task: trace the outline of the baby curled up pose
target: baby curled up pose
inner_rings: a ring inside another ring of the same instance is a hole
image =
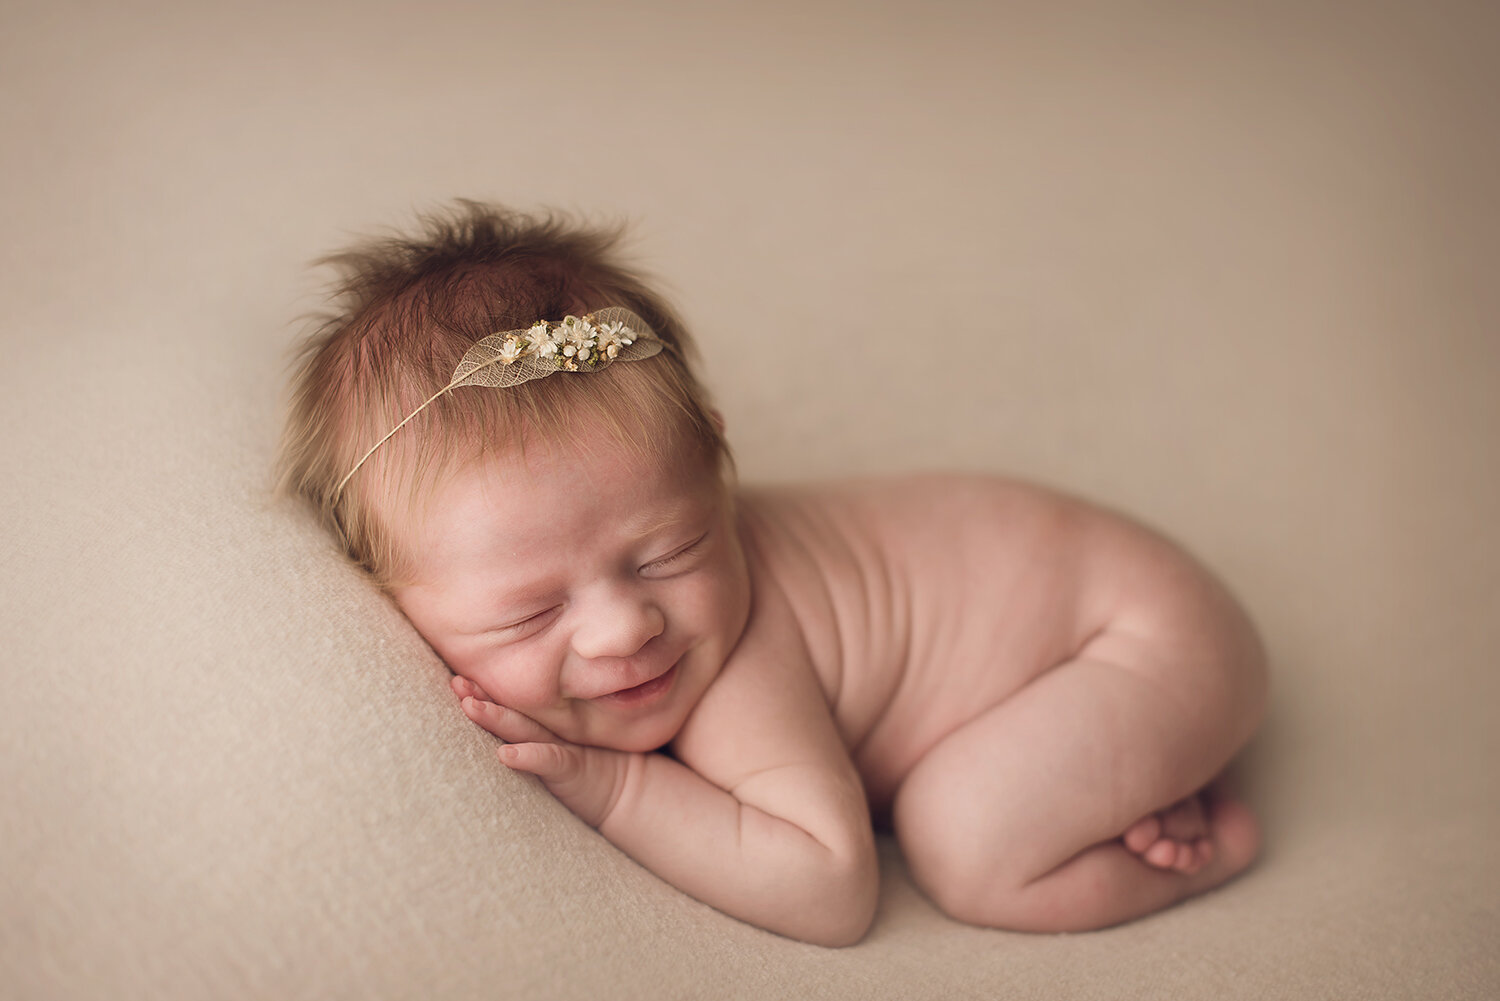
[[[283,449],[284,484],[307,498],[449,667],[465,714],[500,740],[499,762],[537,776],[563,804],[654,873],[721,911],[788,936],[833,946],[858,941],[871,923],[878,889],[873,827],[892,827],[919,887],[950,916],[975,924],[1031,931],[1091,930],[1141,916],[1224,883],[1251,863],[1259,845],[1255,818],[1216,780],[1262,719],[1267,685],[1261,645],[1241,609],[1210,574],[1161,537],[1119,516],[1036,487],[973,475],[754,490],[736,485],[719,418],[689,364],[691,344],[679,318],[615,257],[610,233],[466,202],[410,237],[373,241],[330,259],[345,275],[333,313],[305,346]]]

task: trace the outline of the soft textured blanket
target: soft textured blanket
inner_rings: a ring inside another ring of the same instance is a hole
[[[0,647],[0,997],[15,998],[1473,998],[1500,995],[1496,649],[1500,647],[1500,342],[1497,338],[1497,20],[1492,7],[1440,4],[1275,3],[1270,5],[816,4],[9,4],[0,20]],[[1268,842],[1258,867],[1221,891],[1117,930],[1056,938],[978,930],[947,921],[916,893],[888,843],[879,919],[865,942],[844,951],[802,946],[725,918],[649,875],[527,781],[504,772],[451,699],[441,664],[300,512],[267,496],[287,348],[317,293],[305,263],[348,238],[460,195],[634,218],[638,256],[668,284],[697,333],[747,481],[944,467],[1004,471],[1082,492],[1167,528],[1223,573],[1260,621],[1275,660],[1273,715],[1243,766]]]

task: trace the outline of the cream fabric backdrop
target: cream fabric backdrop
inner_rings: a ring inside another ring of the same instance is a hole
[[[0,778],[0,996],[18,998],[802,998],[1493,997],[1500,992],[1496,654],[1500,639],[1500,347],[1497,343],[1497,28],[1493,5],[1318,3],[1138,5],[776,3],[763,4],[15,3],[0,9],[0,525]],[[1088,494],[1166,527],[1223,572],[1259,618],[1276,659],[1273,716],[1245,766],[1269,839],[1263,863],[1220,893],[1101,934],[1036,938],[948,923],[915,893],[888,844],[880,919],[861,946],[830,952],[778,939],[699,906],[638,868],[525,781],[503,773],[448,697],[441,665],[301,515],[265,498],[286,350],[318,287],[305,262],[345,240],[460,195],[635,219],[635,248],[694,323],[747,480],[944,468],[1008,471]]]

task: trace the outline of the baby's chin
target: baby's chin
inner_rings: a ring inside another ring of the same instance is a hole
[[[664,749],[676,735],[674,731],[664,738],[651,738],[639,740],[630,740],[618,741],[610,749],[628,753],[649,753]]]
[[[648,753],[666,747],[680,730],[683,721],[668,719],[641,720],[629,727],[611,726],[589,727],[580,740],[574,742],[630,753]]]
[[[690,707],[672,705],[663,707],[656,712],[642,714],[635,718],[621,718],[619,714],[613,712],[590,719],[576,721],[578,725],[569,728],[576,736],[562,733],[560,728],[553,731],[565,740],[629,753],[646,753],[658,750],[669,744],[683,727]]]

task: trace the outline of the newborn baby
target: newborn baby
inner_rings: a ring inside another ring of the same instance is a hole
[[[859,941],[872,920],[878,890],[873,826],[893,828],[917,884],[950,916],[976,924],[1034,932],[1095,929],[1146,914],[1221,884],[1251,864],[1260,840],[1253,815],[1216,780],[1259,723],[1267,696],[1263,651],[1244,613],[1211,575],[1161,537],[1112,513],[1036,488],[992,478],[928,476],[803,488],[738,488],[719,420],[689,364],[691,346],[679,319],[612,255],[613,234],[466,202],[413,238],[376,241],[329,259],[345,273],[336,311],[306,345],[283,449],[284,485],[306,497],[449,667],[468,718],[499,738],[502,764],[537,776],[565,806],[659,876],[726,913],[791,937],[832,946]]]

